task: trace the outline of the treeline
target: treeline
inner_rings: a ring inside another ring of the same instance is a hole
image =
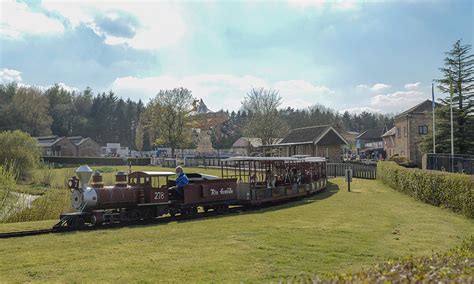
[[[371,113],[365,111],[359,114],[346,111],[342,114],[335,110],[320,105],[316,105],[306,109],[295,109],[289,107],[285,109],[279,110],[279,115],[290,130],[295,128],[318,125],[331,125],[339,130],[348,131],[362,132],[368,129],[379,128],[385,127],[390,128],[394,125],[393,116],[376,113]],[[221,128],[213,130],[212,141],[214,146],[220,148],[228,148],[239,138],[246,135],[245,130],[249,120],[249,113],[245,111],[232,112],[228,112],[229,120],[223,124]]]
[[[11,130],[23,130],[33,136],[42,136],[52,134],[62,136],[81,136],[90,137],[102,145],[108,142],[117,142],[132,147],[135,143],[135,136],[141,115],[145,107],[142,101],[135,102],[129,99],[125,100],[117,97],[113,92],[93,94],[92,90],[88,88],[81,92],[68,91],[58,85],[44,90],[33,87],[20,86],[15,83],[0,84],[0,131]],[[150,143],[144,143],[144,148],[150,148]]]
[[[44,90],[33,87],[20,86],[15,83],[0,84],[0,131],[11,130],[21,130],[27,132],[32,136],[56,135],[61,136],[81,136],[90,137],[102,145],[113,142],[135,149],[150,150],[158,137],[155,129],[148,127],[141,127],[140,120],[147,107],[141,100],[135,102],[129,99],[125,100],[119,98],[112,92],[94,94],[90,87],[81,92],[67,90],[58,85]],[[352,114],[346,111],[342,114],[319,104],[307,109],[299,109],[289,108],[277,110],[285,126],[289,129],[314,125],[329,124],[343,130],[360,132],[370,128],[378,128],[393,124],[392,118],[386,115],[363,112],[359,114]],[[229,148],[239,138],[246,135],[245,128],[248,124],[251,110],[227,111],[229,120],[218,128],[213,129],[212,136],[212,141],[215,148]],[[160,146],[170,146],[166,143],[160,143]],[[162,142],[163,138],[157,141]]]

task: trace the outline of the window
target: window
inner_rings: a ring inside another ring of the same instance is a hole
[[[398,137],[400,137],[400,128],[398,127],[396,128],[397,136]]]
[[[421,134],[427,134],[428,132],[428,126],[424,125],[420,126],[418,128],[418,133]]]
[[[403,127],[404,137],[407,137],[407,131],[406,127]]]

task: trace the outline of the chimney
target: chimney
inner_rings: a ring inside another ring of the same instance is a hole
[[[92,170],[89,166],[85,165],[83,165],[76,169],[76,173],[80,181],[80,186],[83,188],[85,188],[89,186],[89,181],[92,174]]]

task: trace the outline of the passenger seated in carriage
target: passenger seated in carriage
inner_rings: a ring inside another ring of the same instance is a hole
[[[189,180],[182,168],[183,167],[178,166],[177,168],[176,166],[176,186],[171,187],[170,190],[174,199],[184,199],[184,186],[188,184],[189,184]]]

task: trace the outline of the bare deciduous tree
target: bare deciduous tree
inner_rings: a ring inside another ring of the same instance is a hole
[[[247,94],[242,103],[243,108],[249,115],[244,131],[245,135],[260,138],[263,145],[274,144],[277,140],[279,138],[283,137],[288,131],[288,126],[277,109],[281,104],[281,97],[276,90],[260,88],[252,88]]]

